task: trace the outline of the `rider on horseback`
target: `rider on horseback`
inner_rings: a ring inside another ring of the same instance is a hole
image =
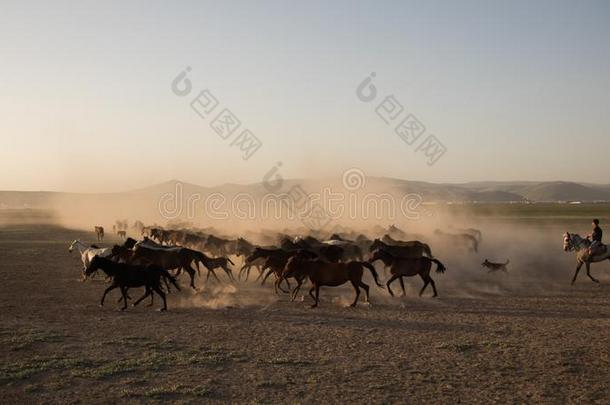
[[[589,255],[594,255],[599,253],[603,253],[605,251],[605,247],[602,243],[602,239],[603,233],[602,229],[599,227],[599,219],[594,219],[592,223],[593,227],[593,232],[589,237],[591,240],[591,244],[589,248]]]

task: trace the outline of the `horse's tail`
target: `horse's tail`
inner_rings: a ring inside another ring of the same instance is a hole
[[[433,259],[429,259],[437,265],[436,273],[444,273],[446,269],[446,267],[437,259],[431,258]]]
[[[234,266],[235,265],[234,262],[233,263],[229,257],[226,257],[227,261],[232,265]]]
[[[180,291],[181,290],[179,286],[175,277],[170,274],[167,270],[159,267],[159,272],[160,270],[161,275],[165,281],[166,285],[168,281],[175,286],[178,291]],[[169,285],[168,287],[168,293],[169,291]]]
[[[374,267],[371,263],[363,261],[359,262],[357,263],[359,263],[364,267],[370,270],[370,272],[371,272],[375,282],[379,287],[384,288],[384,286],[383,285],[379,283],[378,276],[378,275]]]

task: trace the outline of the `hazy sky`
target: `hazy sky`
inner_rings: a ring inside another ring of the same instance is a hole
[[[283,177],[338,177],[346,168],[357,167],[370,175],[439,182],[458,182],[476,180],[567,180],[610,183],[610,1],[367,1],[218,1],[200,2],[139,1],[1,2],[0,7],[0,189],[97,191],[126,190],[175,178],[204,185],[215,185],[227,182],[257,182],[279,160]],[[404,106],[404,114],[414,114],[447,148],[446,154],[432,167],[424,155],[402,141],[374,110],[390,94]],[[262,147],[248,161],[210,128],[212,118],[201,119],[189,105],[202,89],[209,89],[220,103],[215,114],[228,107],[242,123],[234,136],[247,127],[263,142]],[[356,87],[373,71],[378,98],[367,104],[356,97]],[[192,94],[181,98],[171,91],[171,81],[189,65]]]

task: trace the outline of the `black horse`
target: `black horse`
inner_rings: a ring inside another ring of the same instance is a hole
[[[85,272],[87,276],[99,269],[103,271],[108,276],[112,278],[112,283],[104,292],[101,299],[100,306],[103,306],[104,300],[107,293],[116,288],[120,288],[124,304],[121,310],[127,309],[127,290],[130,288],[145,287],[145,294],[133,303],[134,306],[153,293],[154,290],[163,300],[163,306],[162,311],[167,310],[166,295],[162,288],[161,283],[162,278],[167,283],[169,280],[179,291],[180,289],[175,278],[166,270],[161,267],[154,265],[134,265],[123,263],[118,263],[103,257],[95,256],[88,267]]]

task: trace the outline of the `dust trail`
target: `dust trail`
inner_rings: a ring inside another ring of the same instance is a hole
[[[222,309],[239,308],[272,304],[278,301],[271,288],[255,287],[249,284],[242,283],[238,285],[229,284],[219,285],[207,285],[196,292],[192,291],[180,294],[177,298],[176,306],[186,308],[204,308],[216,310]]]

